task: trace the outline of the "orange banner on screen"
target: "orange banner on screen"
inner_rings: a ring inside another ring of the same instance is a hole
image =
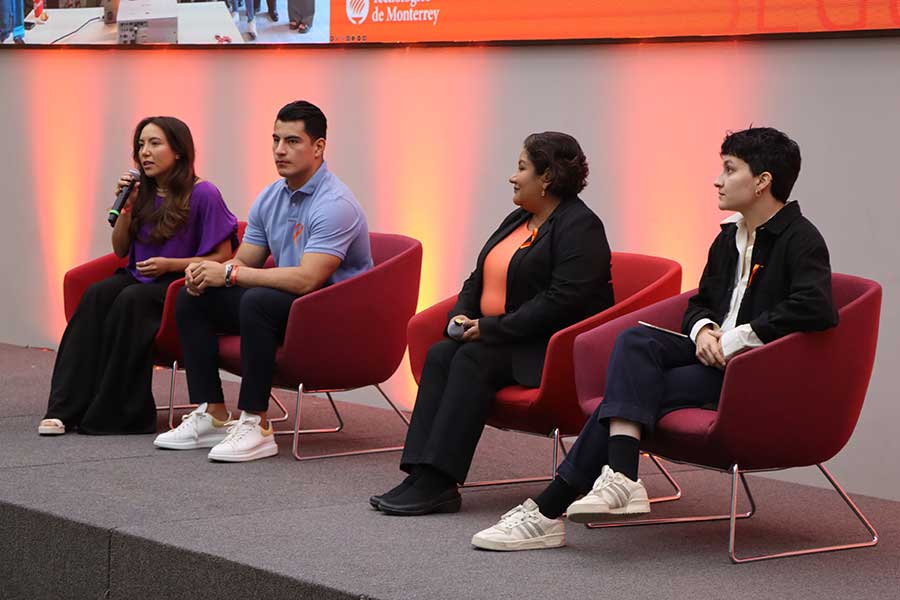
[[[784,33],[900,29],[900,0],[502,0],[331,0],[331,41],[336,42],[392,42],[396,43],[639,38],[740,35]]]

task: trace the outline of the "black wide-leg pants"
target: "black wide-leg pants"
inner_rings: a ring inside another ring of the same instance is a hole
[[[678,408],[701,407],[713,407],[717,405],[725,373],[717,368],[702,365],[695,356],[696,349],[692,340],[641,326],[623,331],[617,338],[608,364],[606,388],[603,399],[586,423],[566,458],[560,465],[557,474],[570,485],[583,492],[590,489],[608,460],[609,419],[618,418],[640,424],[644,435],[651,434],[658,418]]]
[[[503,387],[514,384],[511,354],[507,345],[487,345],[479,341],[463,343],[446,339],[433,345],[428,351],[401,460],[401,469],[409,473],[417,465],[430,465],[461,483],[465,481],[474,453],[498,391]]]
[[[126,269],[119,269],[114,275],[90,286],[83,296],[63,335],[53,371],[46,418],[58,418],[68,427],[77,427],[79,432],[90,434],[114,434],[151,433],[155,431],[156,413],[152,390],[153,357],[152,344],[159,327],[167,288],[180,274],[168,274],[151,283],[140,283]]]
[[[276,350],[283,340],[292,303],[298,296],[271,288],[262,287],[252,288],[208,288],[199,296],[191,296],[184,288],[180,291],[176,304],[176,320],[183,351],[190,398],[193,403],[223,403],[224,399],[218,368],[218,334],[240,334],[242,377],[238,408],[249,412],[263,412],[267,410],[274,375]]]

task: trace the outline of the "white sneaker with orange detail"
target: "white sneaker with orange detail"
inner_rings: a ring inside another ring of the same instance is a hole
[[[246,462],[276,455],[278,450],[273,429],[270,423],[265,430],[260,425],[261,420],[259,416],[242,411],[241,415],[238,420],[227,422],[228,434],[223,441],[211,449],[208,455],[209,460],[227,462]]]

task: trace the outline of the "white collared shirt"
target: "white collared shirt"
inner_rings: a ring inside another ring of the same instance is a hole
[[[722,224],[736,223],[737,227],[735,241],[739,257],[738,266],[734,276],[735,282],[729,307],[721,327],[709,318],[699,319],[694,325],[690,333],[690,338],[696,345],[696,338],[702,328],[710,324],[724,332],[720,340],[726,361],[735,355],[745,350],[764,345],[748,323],[736,327],[736,322],[742,301],[752,273],[752,267],[751,263],[756,232],[747,229],[743,216],[739,213],[735,213],[722,221]]]

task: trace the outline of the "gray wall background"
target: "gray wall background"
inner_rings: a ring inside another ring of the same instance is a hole
[[[830,463],[837,477],[853,492],[900,500],[900,485],[893,459],[899,455],[897,387],[892,371],[900,356],[900,332],[897,229],[900,217],[897,141],[900,137],[900,38],[448,49],[433,48],[276,50],[256,52],[195,51],[129,52],[120,50],[0,52],[0,132],[0,176],[5,227],[0,240],[0,267],[5,279],[0,342],[56,347],[59,315],[48,317],[46,307],[60,305],[61,286],[39,242],[49,233],[73,245],[69,267],[108,251],[108,230],[102,217],[115,176],[128,166],[131,127],[144,114],[179,114],[195,129],[200,174],[216,183],[239,218],[244,218],[256,192],[276,176],[269,157],[270,126],[278,106],[302,96],[320,104],[330,119],[328,158],[330,167],[353,188],[368,213],[372,230],[405,232],[426,242],[423,306],[457,291],[484,239],[511,207],[508,183],[523,137],[532,131],[552,129],[570,132],[581,141],[591,162],[590,185],[582,196],[604,220],[613,249],[671,256],[686,265],[685,288],[693,287],[719,219],[712,182],[718,171],[717,148],[725,131],[762,123],[783,129],[800,142],[805,163],[793,195],[829,241],[834,270],[874,278],[885,287],[877,361],[864,410],[851,443]],[[412,400],[408,373],[403,367],[390,383],[390,390],[408,403]],[[64,207],[47,192],[78,184]],[[814,483],[805,474],[789,472],[786,478]],[[88,122],[90,135],[78,128]]]

